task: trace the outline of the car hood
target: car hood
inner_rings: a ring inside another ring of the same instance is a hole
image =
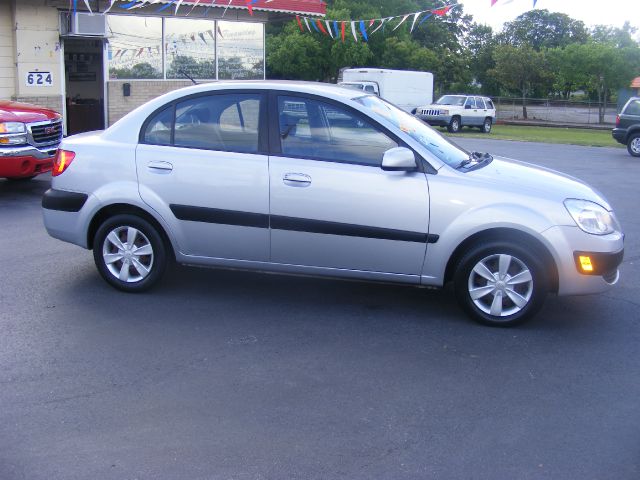
[[[51,110],[42,108],[32,105],[9,101],[0,101],[0,122],[18,122],[27,123],[51,120],[60,119],[61,117],[59,114]]]
[[[610,211],[610,205],[600,193],[582,181],[578,179],[554,170],[503,157],[494,157],[494,160],[484,167],[469,172],[466,174],[478,181],[493,185],[497,190],[506,190],[561,202],[568,198],[572,198],[588,200],[598,203]]]

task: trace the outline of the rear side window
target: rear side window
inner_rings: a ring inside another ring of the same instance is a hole
[[[633,100],[628,104],[626,110],[625,108],[624,114],[629,115],[640,115],[640,100]]]
[[[171,137],[173,124],[173,107],[168,107],[155,115],[148,123],[143,136],[143,142],[148,144],[159,145],[171,145],[172,141]]]
[[[475,98],[476,102],[477,108],[481,109],[485,109],[486,108],[484,102],[482,98],[478,97]]]
[[[177,104],[176,109],[176,115],[174,141],[174,146],[246,153],[257,153],[259,149],[260,94],[227,94],[225,95],[213,95],[193,98]]]

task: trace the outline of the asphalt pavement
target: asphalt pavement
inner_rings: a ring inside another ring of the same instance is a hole
[[[0,180],[0,480],[149,479],[203,480],[326,479],[594,479],[637,480],[640,476],[640,219],[640,161],[618,148],[593,148],[486,140],[458,139],[465,147],[541,164],[584,179],[603,192],[615,208],[626,233],[626,253],[619,285],[604,295],[567,298],[550,297],[541,313],[530,323],[514,329],[485,328],[468,320],[457,306],[451,290],[435,291],[388,285],[177,267],[154,292],[136,295],[118,293],[98,277],[90,252],[48,237],[41,223],[40,200],[50,181],[45,175],[23,185]]]

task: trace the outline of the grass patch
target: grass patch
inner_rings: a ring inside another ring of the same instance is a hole
[[[477,129],[463,128],[460,134],[451,134],[445,131],[445,135],[452,137],[475,138],[507,140],[561,144],[566,144],[586,146],[609,147],[625,147],[613,139],[611,135],[611,130],[600,130],[550,127],[524,126],[504,125],[494,125],[491,133],[487,135],[482,133]]]

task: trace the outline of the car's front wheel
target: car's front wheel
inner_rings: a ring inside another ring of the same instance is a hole
[[[463,308],[474,320],[489,326],[510,326],[518,324],[532,317],[541,307],[549,290],[547,278],[543,265],[535,254],[517,245],[503,242],[495,242],[490,244],[477,246],[462,257],[458,263],[454,276],[454,287],[457,298]]]
[[[640,157],[640,134],[637,133],[630,136],[627,143],[627,147],[629,154],[635,157]]]
[[[459,117],[458,116],[454,116],[451,120],[447,128],[450,133],[457,133],[460,131],[461,127],[461,122]]]
[[[98,270],[102,277],[111,285],[120,290],[128,292],[141,292],[153,286],[161,277],[165,269],[167,261],[167,254],[165,245],[159,233],[154,226],[144,219],[134,215],[124,214],[108,218],[98,229],[94,238],[93,249],[94,259]]]

